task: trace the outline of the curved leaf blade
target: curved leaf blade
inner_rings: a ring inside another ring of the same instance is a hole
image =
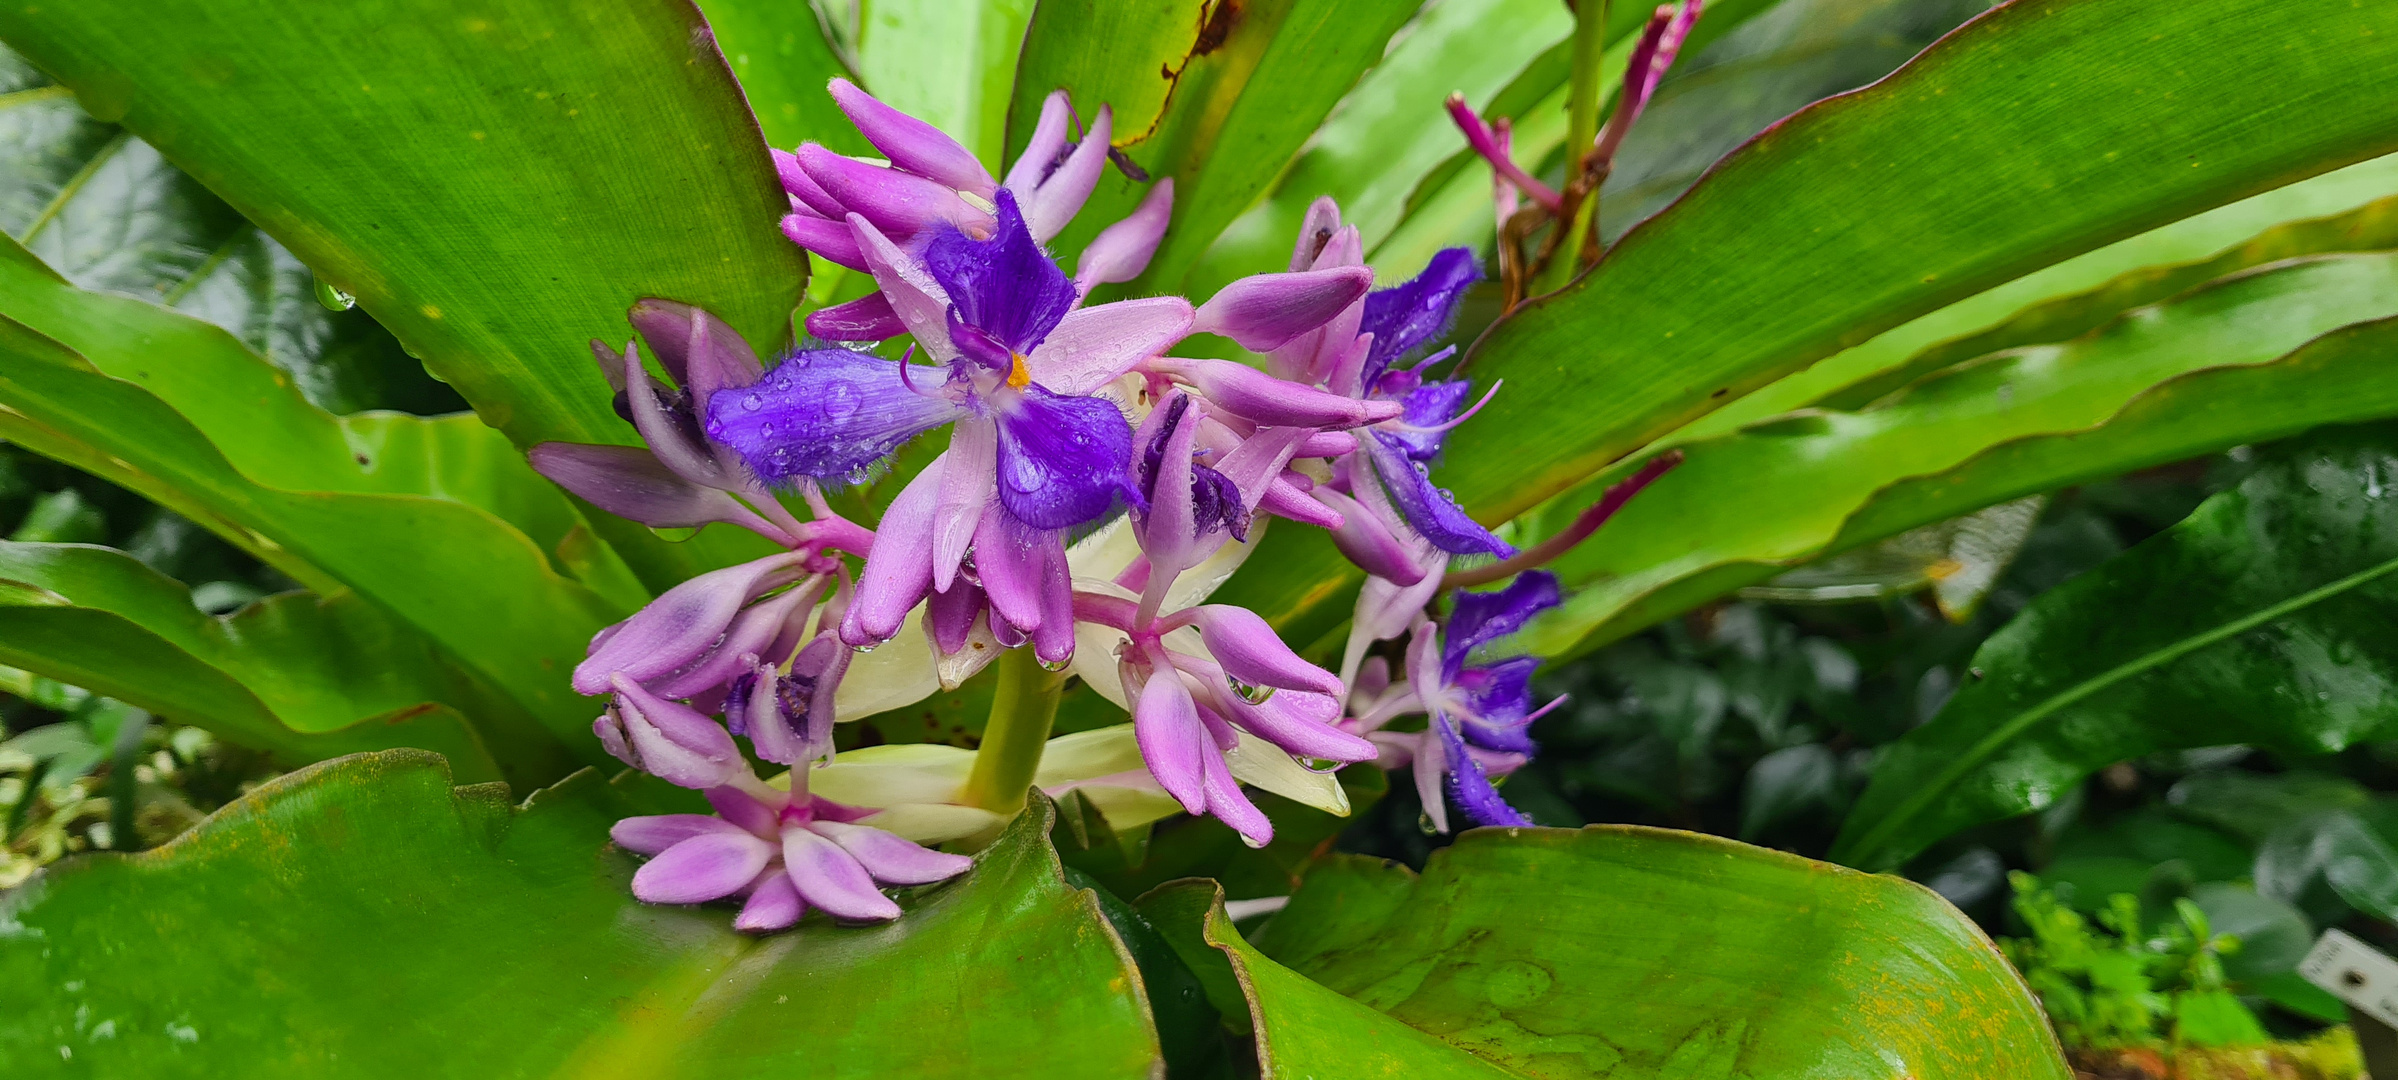
[[[906,900],[907,916],[883,927],[841,928],[814,917],[792,932],[755,939],[730,930],[730,909],[642,906],[627,891],[634,860],[608,847],[610,822],[637,807],[588,770],[514,808],[489,785],[454,789],[439,758],[395,751],[330,761],[278,779],[154,852],[70,859],[0,901],[0,1055],[17,1062],[57,1061],[104,1076],[427,1076],[472,1069],[497,1075],[646,1076],[1148,1076],[1158,1053],[1137,970],[1088,892],[1068,888],[1042,838],[1047,811],[1022,814],[966,878]],[[273,912],[274,918],[227,922],[227,911]]]
[[[1937,716],[1893,746],[1841,830],[1834,857],[1856,865],[1893,866],[1942,836],[1969,825],[2039,809],[2096,769],[2155,750],[2244,743],[2296,753],[2324,753],[2380,733],[2398,707],[2398,658],[2390,654],[2389,612],[2398,595],[2398,456],[2386,425],[2333,431],[2283,450],[2235,489],[2215,496],[2174,528],[2047,593],[1981,646],[1971,663],[1983,676],[1962,686]]]
[[[0,37],[71,88],[94,114],[139,134],[358,302],[520,446],[547,439],[628,442],[582,344],[590,337],[624,338],[624,308],[640,296],[664,296],[710,308],[758,344],[782,342],[805,279],[805,262],[774,226],[787,209],[756,125],[694,7],[615,0],[561,6],[533,0],[288,4],[175,0],[134,12],[105,5],[14,6],[0,12]]]
[[[0,579],[66,602],[0,607],[0,660],[214,732],[297,764],[356,752],[406,746],[441,752],[471,781],[500,780],[502,773],[461,711],[477,713],[484,694],[438,660],[426,642],[351,594],[322,599],[297,592],[270,597],[223,618],[196,610],[188,589],[120,552],[95,546],[0,542]]]
[[[2027,271],[2200,210],[2398,148],[2398,89],[2385,74],[2398,60],[2398,13],[2366,3],[2262,7],[2236,0],[2017,0],[1970,22],[1885,81],[1802,110],[1728,157],[1673,207],[1626,236],[1587,277],[1498,325],[1477,350],[1477,377],[1508,377],[1522,390],[1500,396],[1480,419],[1485,429],[1528,433],[1523,439],[1458,440],[1443,477],[1484,521],[1503,520],[1713,407],[1871,334]]]
[[[1339,855],[1318,864],[1292,902],[1245,943],[1213,912],[1206,940],[1246,970],[1262,1046],[1293,1058],[1318,1049],[1328,1056],[1402,1044],[1363,1018],[1384,1017],[1480,1066],[1446,1076],[1653,1076],[2066,1077],[2062,1056],[2030,993],[1980,930],[1930,890],[1899,879],[1862,874],[1716,837],[1631,826],[1474,830],[1435,854],[1421,877],[1381,860]],[[1187,884],[1144,897],[1146,910],[1177,888],[1184,919],[1160,923],[1189,959],[1198,926]],[[1361,1019],[1313,1028],[1339,1011],[1338,1002]],[[1236,985],[1218,976],[1215,994]]]
[[[1557,561],[1560,576],[1583,589],[1536,628],[1536,649],[1551,655],[1588,648],[1791,565],[2009,499],[2138,466],[2121,458],[2085,455],[2067,462],[2073,473],[2029,469],[2009,475],[1980,460],[1998,447],[2121,424],[2131,404],[2192,372],[2266,365],[2345,325],[2398,315],[2398,254],[2322,256],[2227,279],[2157,306],[2130,312],[2106,328],[2070,342],[1999,353],[1949,371],[1871,409],[1850,413],[1809,412],[1684,447],[1685,462],[1644,491],[1591,540]],[[2331,403],[2305,389],[2317,376],[2310,367],[2279,375],[2294,386],[2245,403],[2254,408],[2209,408],[2203,385],[2181,388],[2171,398],[2179,417],[2144,412],[2136,426],[2165,425],[2194,453],[2338,417],[2365,419],[2390,406],[2384,393]],[[1942,493],[1940,517],[1874,511],[1902,483]],[[2332,409],[2311,417],[2292,409]]]

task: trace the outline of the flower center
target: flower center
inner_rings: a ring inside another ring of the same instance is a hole
[[[1011,388],[1022,390],[1031,383],[1025,355],[1013,352],[1011,369],[1005,381]]]

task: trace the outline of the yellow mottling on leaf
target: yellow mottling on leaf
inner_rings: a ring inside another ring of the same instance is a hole
[[[420,308],[421,313],[427,318],[437,320],[442,317],[441,311],[436,305],[427,304]]]

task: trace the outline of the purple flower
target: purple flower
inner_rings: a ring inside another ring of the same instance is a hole
[[[731,452],[704,437],[695,407],[719,390],[744,388],[762,375],[756,354],[737,332],[705,310],[669,301],[646,299],[634,305],[628,318],[678,385],[666,385],[646,374],[631,343],[619,351],[595,339],[591,345],[603,376],[616,392],[616,410],[635,426],[649,448],[558,443],[540,443],[527,454],[534,467],[562,487],[612,513],[657,527],[694,527],[716,522],[735,523],[788,547],[861,549],[865,532],[819,508],[820,520],[804,524],[795,519]]]
[[[838,77],[830,82],[830,93],[862,134],[889,158],[887,166],[845,157],[812,142],[773,157],[792,206],[781,227],[792,242],[840,265],[885,276],[874,252],[878,244],[919,255],[927,243],[952,232],[983,240],[1003,230],[998,200],[1012,198],[1033,241],[1046,241],[1058,234],[1087,201],[1108,161],[1113,112],[1104,105],[1080,139],[1068,141],[1072,110],[1064,90],[1049,96],[1033,136],[1002,184],[992,178],[971,152],[929,124],[892,108]],[[1074,282],[1077,296],[1104,282],[1137,277],[1160,242],[1172,202],[1171,182],[1161,182],[1132,215],[1103,232],[1086,251]],[[806,322],[809,333],[833,341],[882,340],[910,330],[889,296],[880,293],[812,313]]]
[[[1531,823],[1500,796],[1489,778],[1523,765],[1537,749],[1526,733],[1531,721],[1563,701],[1562,697],[1533,710],[1530,680],[1540,661],[1528,656],[1500,658],[1469,666],[1471,656],[1523,627],[1533,616],[1561,602],[1556,578],[1543,570],[1521,574],[1507,588],[1487,593],[1459,592],[1445,629],[1424,618],[1416,622],[1407,652],[1407,682],[1383,691],[1388,672],[1378,660],[1366,666],[1353,701],[1359,715],[1341,722],[1342,729],[1364,735],[1381,747],[1384,767],[1412,766],[1427,815],[1441,831],[1448,831],[1447,801],[1453,800],[1476,825],[1523,825]],[[1383,729],[1392,719],[1415,712],[1428,715],[1424,732],[1392,732]]]
[[[954,424],[949,450],[911,481],[885,514],[842,627],[852,645],[872,645],[895,635],[907,612],[931,593],[950,594],[963,583],[973,590],[948,598],[936,634],[970,624],[984,605],[1020,639],[1028,634],[1045,661],[1062,662],[1072,654],[1070,583],[1064,556],[1064,532],[1102,517],[1130,489],[1132,430],[1119,405],[1094,393],[1183,335],[1193,318],[1189,305],[1173,297],[1078,308],[1079,292],[1035,241],[1011,189],[997,194],[995,228],[985,240],[948,228],[930,237],[918,259],[886,244],[872,224],[855,220],[896,315],[943,367],[927,368],[834,349],[796,353],[751,387],[726,390],[705,402],[705,431],[768,482],[852,479],[908,439],[943,424]],[[973,574],[960,574],[971,551]]]
[[[842,921],[885,921],[902,914],[882,887],[933,884],[971,869],[971,858],[928,850],[897,835],[857,822],[873,813],[804,794],[791,796],[750,779],[707,791],[719,815],[682,814],[628,818],[616,823],[610,835],[620,847],[651,858],[635,872],[631,887],[636,898],[648,903],[689,904],[739,897],[745,902],[733,925],[744,932],[769,932],[792,927],[811,905]]]
[[[1243,608],[1203,604],[1159,617],[1134,600],[1099,592],[1079,592],[1074,605],[1077,618],[1123,634],[1117,653],[1122,692],[1132,709],[1135,733],[1144,761],[1158,784],[1193,814],[1214,814],[1256,847],[1272,840],[1272,824],[1241,792],[1225,757],[1240,746],[1243,731],[1299,758],[1347,762],[1372,760],[1380,753],[1374,744],[1333,726],[1340,713],[1342,684],[1330,673],[1298,657],[1261,618]]]

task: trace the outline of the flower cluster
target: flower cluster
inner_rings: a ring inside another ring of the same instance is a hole
[[[920,845],[986,834],[1001,813],[967,795],[954,750],[832,756],[835,723],[906,703],[1016,648],[1128,708],[1130,730],[1063,737],[1034,782],[1149,821],[1174,808],[1218,817],[1255,845],[1274,834],[1242,783],[1308,796],[1346,763],[1412,768],[1441,827],[1451,798],[1477,823],[1522,823],[1489,781],[1529,756],[1531,658],[1474,659],[1558,597],[1554,579],[1529,572],[1496,594],[1458,593],[1445,623],[1426,614],[1456,555],[1498,559],[1502,575],[1529,559],[1473,519],[1429,478],[1448,432],[1478,409],[1467,381],[1433,374],[1455,350],[1434,351],[1481,272],[1467,250],[1442,251],[1414,280],[1375,292],[1359,234],[1328,198],[1311,207],[1287,270],[1237,280],[1200,305],[1172,295],[1090,303],[1095,286],[1136,279],[1160,244],[1172,206],[1169,179],[1087,246],[1070,278],[1044,247],[1082,209],[1114,155],[1107,108],[1082,130],[1062,92],[1048,100],[1030,145],[1001,181],[938,130],[836,79],[830,93],[886,162],[846,157],[811,143],[774,157],[792,206],[783,233],[821,259],[871,275],[874,292],[808,316],[810,342],[765,364],[729,325],[687,304],[642,300],[630,321],[671,381],[651,377],[636,347],[592,343],[603,373],[647,448],[545,444],[531,453],[540,471],[600,508],[658,527],[736,524],[778,544],[775,555],[693,577],[594,638],[572,684],[610,702],[594,729],[608,751],[631,766],[705,794],[718,813],[628,819],[616,828],[619,846],[651,857],[632,881],[640,899],[668,904],[742,898],[742,930],[789,927],[809,905],[848,921],[898,916],[883,887],[931,884],[967,870],[971,860]],[[1303,659],[1255,612],[1205,601],[1276,516],[1323,529],[1368,576],[1340,673]],[[946,448],[906,482],[871,529],[833,513],[822,492],[872,476],[901,446],[945,428]],[[1175,352],[1198,334],[1224,338],[1264,358],[1262,365]],[[1369,651],[1406,634],[1404,681]],[[751,759],[790,767],[788,782],[760,780]],[[875,343],[905,335],[910,345],[896,358]],[[1392,726],[1421,713],[1421,732]]]

